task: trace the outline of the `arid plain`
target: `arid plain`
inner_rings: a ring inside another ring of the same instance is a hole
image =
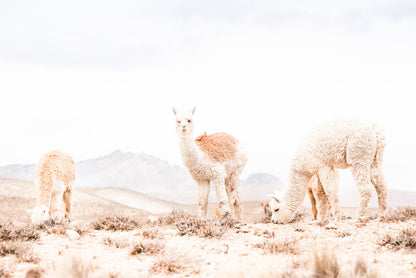
[[[215,218],[215,204],[210,205],[209,219],[204,221],[196,217],[196,206],[171,203],[153,198],[128,190],[109,188],[75,188],[73,202],[73,222],[63,224],[46,224],[40,227],[30,226],[28,209],[34,208],[36,192],[34,183],[0,178],[0,277],[217,277],[416,277],[416,209],[411,207],[389,208],[388,216],[382,221],[375,220],[376,210],[369,209],[367,222],[357,222],[350,218],[355,214],[355,208],[342,208],[343,220],[332,224],[311,221],[310,209],[300,208],[294,222],[286,225],[278,225],[267,222],[268,214],[260,202],[244,202],[244,223],[235,223],[228,219],[221,221]]]

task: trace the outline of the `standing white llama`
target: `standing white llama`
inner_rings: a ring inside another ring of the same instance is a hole
[[[193,137],[193,131],[194,125],[192,120],[195,111],[195,107],[192,111],[177,111],[173,107],[173,111],[176,117],[176,129],[179,140],[179,145],[184,163],[193,178],[198,184],[198,212],[199,216],[205,218],[206,216],[211,180],[215,186],[220,213],[223,217],[233,213],[236,218],[240,220],[241,216],[240,183],[239,177],[247,161],[247,156],[245,151],[241,146],[237,139],[226,133],[215,133],[210,135],[204,134],[195,139]],[[232,206],[233,212],[229,207]]]
[[[378,196],[378,216],[383,217],[387,208],[387,187],[383,175],[382,165],[385,142],[385,135],[380,127],[370,121],[348,120],[339,120],[325,123],[310,131],[302,140],[292,161],[289,176],[289,183],[281,199],[275,198],[271,200],[270,205],[272,212],[272,223],[286,223],[292,219],[296,210],[300,205],[305,197],[309,182],[313,175],[317,175],[329,200],[335,218],[341,217],[337,195],[338,189],[338,180],[335,168],[344,169],[350,167],[360,195],[360,202],[356,217],[360,218],[365,215],[370,198],[373,184]]]
[[[35,183],[38,188],[38,193],[37,204],[33,211],[31,218],[33,224],[38,225],[51,219],[52,221],[61,222],[65,219],[70,220],[71,214],[72,188],[75,177],[75,164],[73,158],[58,150],[57,150],[46,153],[37,164],[35,176]],[[65,207],[65,212],[63,212],[63,204]]]

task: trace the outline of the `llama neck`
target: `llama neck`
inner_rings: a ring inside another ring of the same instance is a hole
[[[199,161],[199,155],[198,148],[191,134],[186,136],[180,136],[179,139],[179,144],[182,156],[184,163],[188,168],[193,165]]]
[[[284,206],[286,206],[290,211],[295,212],[298,207],[302,204],[306,195],[307,188],[310,178],[307,174],[291,169],[289,175],[289,183],[284,192],[283,199]]]

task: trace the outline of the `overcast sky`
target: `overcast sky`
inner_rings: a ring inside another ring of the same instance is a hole
[[[289,164],[299,138],[310,128],[323,121],[338,117],[369,118],[385,128],[388,140],[385,155],[385,174],[391,188],[416,190],[414,178],[416,150],[415,100],[416,84],[416,5],[414,1],[340,1],[273,1],[171,1],[63,1],[45,1],[0,1],[0,112],[1,126],[0,165],[20,163],[36,163],[46,151],[58,148],[72,155],[77,161],[107,154],[116,149],[137,152],[143,151],[178,165],[182,163],[175,133],[172,106],[196,106],[196,133],[226,131],[234,135],[243,143],[249,154],[249,161],[243,177],[255,172],[269,172],[286,181]]]

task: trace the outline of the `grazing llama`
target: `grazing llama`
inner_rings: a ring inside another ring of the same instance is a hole
[[[71,210],[72,188],[75,177],[75,164],[73,158],[58,150],[57,150],[46,153],[37,164],[35,176],[35,183],[38,188],[38,193],[37,204],[33,211],[31,218],[33,224],[38,225],[47,221],[52,220],[56,222],[61,222],[65,219],[69,221],[71,216]],[[65,212],[63,212],[63,205],[65,205]]]
[[[333,213],[336,218],[340,219],[340,210],[337,196],[338,184],[336,168],[343,169],[350,167],[360,195],[360,201],[357,213],[358,218],[364,218],[371,195],[372,190],[371,183],[375,187],[378,197],[378,216],[383,217],[387,208],[387,186],[383,176],[382,166],[385,143],[385,135],[380,127],[370,121],[348,120],[339,120],[325,123],[311,130],[302,140],[292,161],[289,176],[289,183],[284,192],[282,198],[272,198],[270,205],[272,212],[272,223],[287,223],[293,218],[295,211],[300,205],[305,197],[309,181],[313,176],[317,175],[328,198]]]
[[[226,133],[215,133],[210,135],[204,134],[195,139],[193,137],[193,133],[194,125],[192,120],[195,112],[195,108],[191,111],[178,111],[173,108],[177,123],[176,128],[179,140],[179,144],[184,164],[185,164],[194,180],[198,183],[198,213],[200,217],[205,218],[206,216],[211,180],[215,186],[218,200],[220,215],[223,217],[233,213],[236,218],[240,220],[241,216],[240,184],[239,177],[247,161],[247,155],[237,139]],[[232,206],[233,212],[229,207]]]

